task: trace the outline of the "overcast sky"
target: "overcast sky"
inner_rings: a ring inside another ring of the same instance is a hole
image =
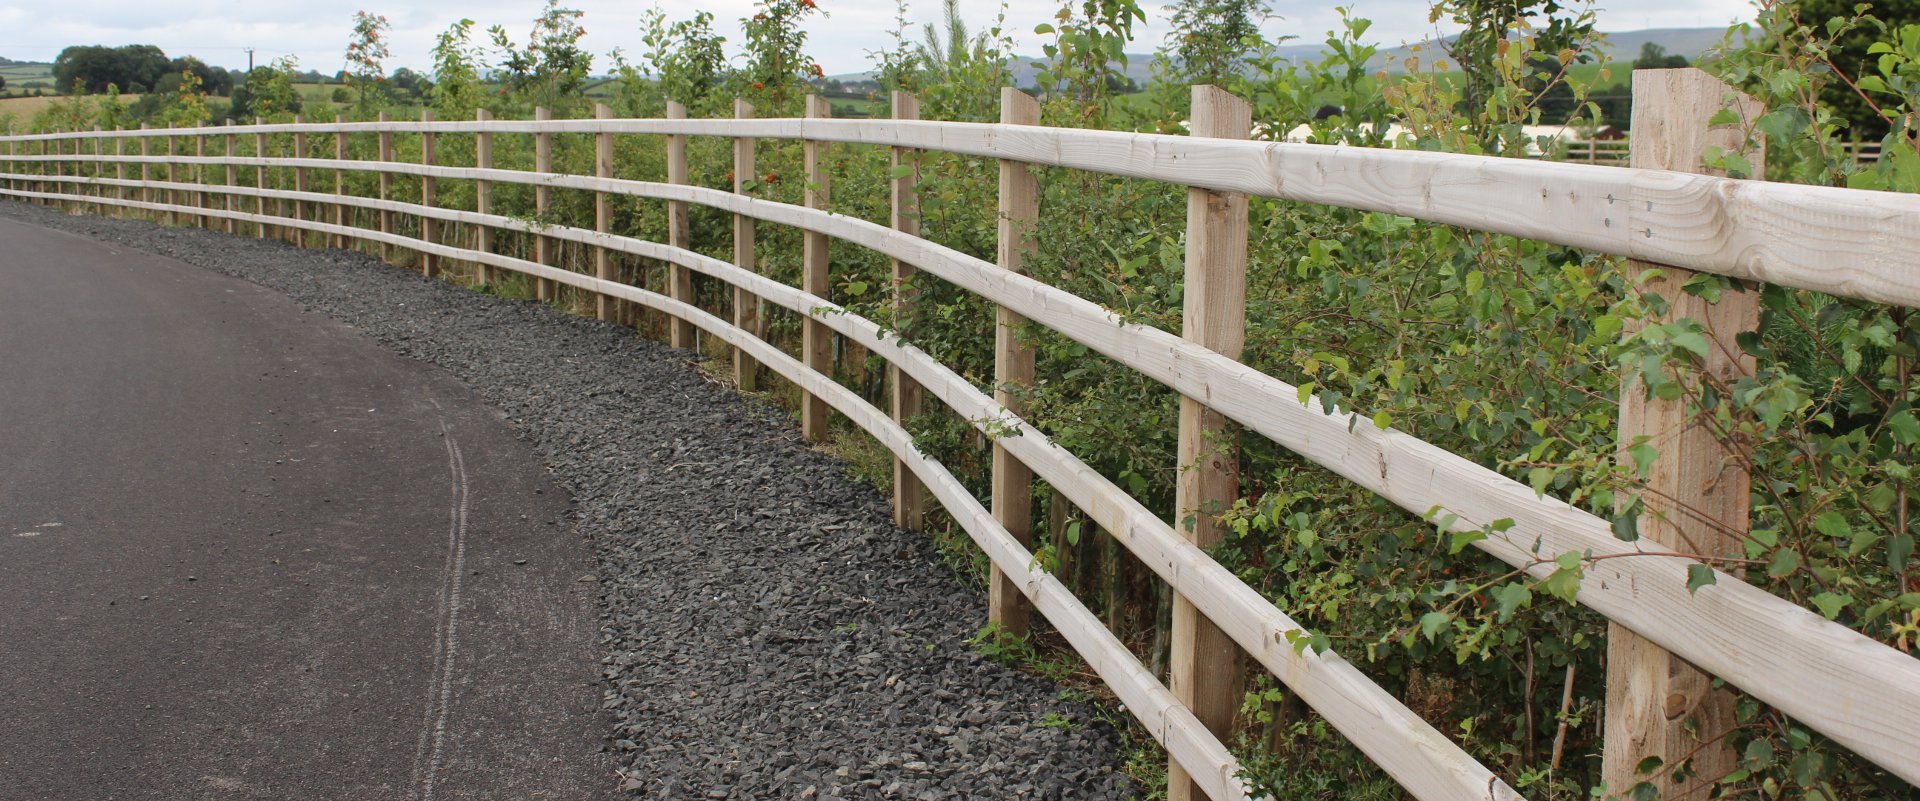
[[[250,47],[261,64],[281,55],[295,56],[303,67],[330,73],[342,68],[352,5],[220,0],[0,0],[0,56],[21,60],[51,61],[63,46],[75,44],[155,44],[171,55],[193,54],[217,65],[245,68]],[[500,23],[522,44],[544,0],[356,0],[368,11],[386,15],[392,24],[390,69],[405,66],[425,71],[435,35],[462,17],[474,19],[481,30]],[[819,0],[828,17],[809,24],[809,50],[833,74],[868,69],[868,52],[890,47],[895,13],[893,0]],[[1599,29],[1614,31],[1648,28],[1721,26],[1752,15],[1748,0],[1600,0]],[[574,0],[565,4],[585,11],[586,45],[597,54],[595,72],[606,68],[605,53],[623,47],[635,60],[641,48],[637,19],[650,0]],[[1437,31],[1427,23],[1427,0],[1350,0],[1356,14],[1375,20],[1369,37],[1388,46],[1427,38]],[[1269,24],[1269,34],[1288,34],[1315,43],[1338,22],[1334,4],[1276,0],[1273,8],[1284,18]],[[1021,0],[1010,4],[1007,30],[1014,35],[1022,54],[1037,54],[1041,38],[1030,31],[1058,10],[1059,0]],[[731,48],[738,38],[738,18],[752,13],[752,0],[703,0],[697,3],[661,2],[671,18],[690,16],[694,8],[709,9]],[[1143,52],[1158,47],[1166,29],[1164,5],[1149,0],[1147,24],[1132,49]],[[1002,8],[997,0],[962,0],[963,15],[976,29],[990,23]],[[910,0],[910,15],[916,24],[936,18],[940,0]]]

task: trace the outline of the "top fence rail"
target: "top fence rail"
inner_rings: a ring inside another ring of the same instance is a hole
[[[1419,151],[958,122],[814,119],[465,121],[278,124],[247,126],[247,133],[412,133],[639,134],[796,139],[910,148],[1060,167],[1228,192],[1386,213],[1739,278],[1907,307],[1920,307],[1920,273],[1911,260],[1920,250],[1920,195],[1739,180],[1668,171]],[[206,127],[0,136],[0,142],[52,141],[81,138],[226,135],[229,127]]]

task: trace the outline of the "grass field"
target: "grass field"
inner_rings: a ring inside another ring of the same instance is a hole
[[[0,116],[12,115],[15,120],[22,122],[29,120],[50,105],[68,99],[62,96],[47,96],[45,97],[20,97],[0,99]],[[131,103],[138,99],[141,95],[122,95],[120,99],[124,103]]]
[[[12,65],[0,66],[0,78],[5,78],[7,91],[18,91],[22,89],[32,89],[37,85],[44,84],[44,88],[50,89],[54,83],[50,64],[18,64]]]

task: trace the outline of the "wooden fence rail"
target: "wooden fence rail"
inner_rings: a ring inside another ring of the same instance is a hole
[[[1195,133],[1190,137],[1047,129],[1010,111],[1003,124],[755,118],[743,104],[731,119],[388,122],[247,126],[256,135],[335,133],[337,158],[257,156],[148,155],[149,131],[8,136],[4,195],[178,214],[175,192],[207,192],[227,201],[191,211],[206,218],[313,232],[531,275],[542,291],[560,284],[667,313],[676,343],[691,344],[695,327],[732,348],[743,386],[759,364],[802,387],[811,436],[817,409],[835,408],[889,448],[901,473],[900,520],[915,520],[921,488],[945,507],[991,558],[995,621],[1017,627],[1022,598],[1057,627],[1173,755],[1177,797],[1244,798],[1236,763],[1217,738],[1221,703],[1237,700],[1219,648],[1235,646],[1286,684],[1418,799],[1517,799],[1503,781],[1336,653],[1295,648],[1299,625],[1202,551],[1206,533],[1163,520],[1019,417],[1011,396],[991,397],[907,342],[827,302],[827,242],[834,239],[891,257],[898,280],[924,270],[998,306],[1001,331],[1024,319],[1046,326],[1183,394],[1182,506],[1219,502],[1232,467],[1203,452],[1204,433],[1232,420],[1418,515],[1447,511],[1460,531],[1514,521],[1475,546],[1539,577],[1553,571],[1553,556],[1571,551],[1591,558],[1577,599],[1638,638],[1776,707],[1909,782],[1920,783],[1920,661],[1728,575],[1694,593],[1686,585],[1692,559],[1652,542],[1620,542],[1608,522],[1414,437],[1305,400],[1294,386],[1234,360],[1233,318],[1244,313],[1246,218],[1246,193],[1383,211],[1689,268],[1907,306],[1920,306],[1920,273],[1909,266],[1920,245],[1920,197],[1740,181],[1689,173],[1226,139],[1242,127],[1230,96],[1198,89]],[[1018,266],[1031,214],[1025,164],[1055,165],[1161,180],[1190,187],[1187,337],[1125,322],[1096,304],[1022,275]],[[1058,580],[1034,567],[1026,539],[1034,476],[1045,480],[1166,582],[1187,619],[1175,641],[1173,690],[1143,666]],[[911,223],[913,156],[925,149],[1002,159],[1001,256],[998,265],[918,238]],[[430,187],[442,179],[533,186],[542,205],[553,188],[662,200],[681,211],[668,244],[610,234],[602,212],[593,230],[490,214],[483,191],[476,212],[435,207]],[[685,136],[734,137],[734,191],[689,186],[684,165],[661,183],[550,171],[551,136],[594,133],[603,151],[620,132]],[[991,510],[915,448],[900,422],[924,391],[993,436],[996,469]],[[378,162],[345,159],[348,134],[454,134],[534,134],[543,155],[535,172],[491,168],[484,145],[473,168],[394,161],[388,140]],[[894,147],[894,218],[890,227],[828,212],[825,142]],[[172,180],[175,166],[374,172],[380,176],[380,198],[308,191]],[[738,192],[756,138],[807,139],[809,191],[805,207],[755,199]],[[897,376],[891,410],[881,411],[831,380],[823,342],[836,334],[885,359]],[[670,264],[665,294],[615,282],[600,255],[591,276],[553,266],[550,239]],[[807,286],[792,288],[754,272],[754,221],[804,230]],[[707,206],[735,217],[733,263],[694,253],[683,228],[687,205]],[[802,316],[808,341],[796,358],[762,340],[758,304],[776,304]],[[694,307],[688,277],[694,271],[732,285],[732,322]],[[90,138],[138,138],[141,154],[63,152],[46,146]],[[491,230],[524,232],[538,244],[532,261],[491,252]],[[394,174],[421,178],[425,203],[395,201],[384,189]],[[479,230],[471,248],[435,239],[442,222]],[[237,128],[169,129],[167,138],[231,136]],[[393,214],[422,219],[420,239],[394,232]],[[1018,383],[1018,345],[1008,340],[998,349],[1015,367],[996,376]],[[292,201],[293,216],[267,214],[266,200]],[[303,205],[336,207],[334,216],[298,214]],[[916,116],[910,99],[894,99],[898,117]],[[66,164],[94,167],[93,176],[58,173]],[[1719,107],[1672,109],[1705,120]],[[347,224],[369,211],[377,231]],[[150,166],[166,165],[169,180],[152,181]],[[255,197],[255,213],[236,210],[241,197]]]

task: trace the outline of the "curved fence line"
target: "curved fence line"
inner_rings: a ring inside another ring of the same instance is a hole
[[[968,255],[856,218],[699,187],[553,173],[320,159],[186,157],[176,163],[350,169],[610,192],[661,200],[683,201],[832,236],[910,263],[1054,330],[1186,395],[1423,518],[1437,510],[1455,515],[1452,531],[1477,531],[1505,519],[1515,524],[1472,545],[1539,578],[1556,569],[1551,557],[1569,551],[1600,557],[1584,575],[1577,600],[1894,771],[1920,773],[1905,735],[1920,718],[1920,661],[1721,571],[1713,585],[1689,590],[1688,569],[1698,561],[1650,542],[1625,543],[1614,536],[1609,522],[1422,440],[1341,411],[1330,414],[1313,397],[1301,404],[1297,387],[1156,328],[1127,323],[1092,302]],[[1233,615],[1213,620],[1284,680],[1292,671],[1284,666],[1294,645],[1271,634],[1244,599]],[[1179,562],[1133,536],[1144,516],[1116,515],[1098,521],[1185,595],[1186,587],[1168,576]],[[1350,720],[1328,716],[1343,733],[1359,742],[1378,716],[1362,712]],[[1076,503],[1091,513],[1115,507],[1105,504]],[[1827,688],[1823,694],[1805,692],[1810,679]],[[316,195],[315,202],[333,202],[341,196]]]
[[[908,148],[1024,162],[1288,200],[1381,212],[1741,278],[1904,306],[1920,306],[1920,272],[1909,269],[1911,254],[1920,251],[1920,195],[1727,179],[1688,173],[1421,151],[960,122],[809,119],[465,121],[279,124],[242,127],[248,133],[335,133],[648,134],[808,140]],[[232,126],[100,132],[101,137],[213,136],[234,132]],[[46,142],[95,137],[91,132],[0,137],[0,142]]]
[[[580,190],[702,205],[855,243],[926,271],[1119,361],[1422,517],[1450,512],[1453,530],[1476,530],[1509,519],[1512,527],[1473,544],[1508,563],[1544,577],[1557,553],[1579,552],[1591,559],[1578,601],[1797,719],[1904,779],[1920,784],[1920,661],[1731,576],[1690,592],[1690,557],[1615,539],[1608,522],[1412,436],[1300,398],[1296,387],[1173,334],[1124,321],[1089,301],[955,250],[861,219],[701,187],[545,172],[312,158],[98,155],[93,155],[0,154],[0,162],[227,165],[230,185],[234,167],[355,170],[392,174]],[[279,125],[114,132],[101,138],[290,133],[662,134],[805,139],[936,150],[1392,213],[1790,286],[1920,307],[1920,273],[1908,265],[1920,245],[1920,196],[1719,179],[1691,174],[1443,154],[984,124],[771,119],[767,120],[602,120]],[[384,230],[392,213],[512,230],[658,259],[712,276],[803,315],[880,355],[972,422],[1082,509],[1420,799],[1518,798],[1497,777],[1335,654],[1296,650],[1287,635],[1299,626],[1121,490],[933,358],[821,298],[693,251],[600,232],[383,199],[244,187],[59,175],[3,174],[0,179],[214,194],[297,201],[381,211]],[[357,228],[190,206],[8,189],[13,196],[88,202],[321,231],[501,267],[726,327],[714,335],[765,362],[779,349],[678,299],[524,260]],[[928,485],[962,523],[1003,572],[1049,615],[1047,593],[1068,594],[1070,627],[1093,619],[939,464]],[[1218,783],[1217,740],[1176,700],[1181,718],[1161,709],[1142,717],[1209,794],[1246,791],[1236,782]],[[817,370],[802,366],[798,385],[852,417],[905,462],[924,462],[898,424]],[[1166,691],[1119,642],[1121,663],[1092,632],[1077,632],[1136,695]],[[93,138],[93,133],[0,138],[11,144]]]

